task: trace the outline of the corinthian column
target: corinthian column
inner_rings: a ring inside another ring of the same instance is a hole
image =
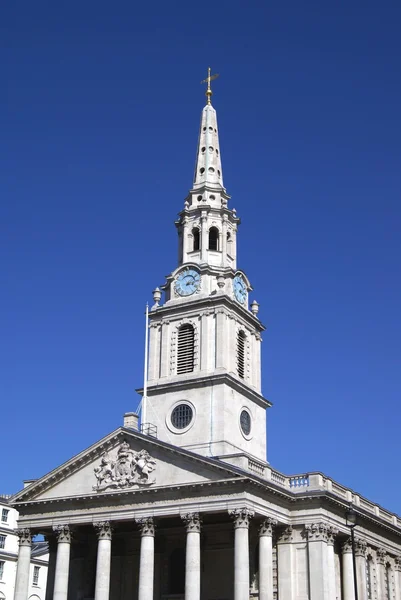
[[[362,599],[367,598],[366,566],[366,550],[367,544],[365,540],[358,538],[355,541],[355,549],[357,580],[358,597]]]
[[[352,543],[350,537],[342,546],[342,564],[343,586],[343,600],[355,600],[354,585],[353,563],[352,548]]]
[[[327,532],[327,559],[328,581],[328,594],[329,600],[335,600],[337,597],[336,581],[335,560],[334,546],[336,535],[338,534],[338,530],[329,525]]]
[[[144,517],[146,518],[137,519],[136,521],[140,528],[141,532],[140,562],[139,579],[138,600],[153,600],[154,578],[154,545],[155,527],[153,517]]]
[[[394,578],[395,600],[401,600],[401,556],[397,556],[394,561],[394,570],[395,568]]]
[[[57,538],[57,551],[54,586],[53,600],[67,600],[68,592],[69,571],[70,561],[71,533],[69,525],[58,525],[53,528]]]
[[[272,542],[273,528],[277,525],[277,521],[271,518],[266,518],[261,524],[259,530],[259,600],[273,600],[273,573],[272,550]]]
[[[95,600],[109,600],[110,588],[111,547],[112,529],[109,520],[102,522],[95,522],[94,526],[97,532],[98,542],[96,572],[95,589]]]
[[[199,513],[189,513],[181,516],[186,525],[186,530],[187,534],[186,539],[186,559],[185,582],[185,600],[200,600],[200,541],[201,521]]]
[[[322,521],[317,523],[309,524],[305,527],[308,541],[309,572],[310,592],[311,600],[328,600],[328,580],[326,571],[327,567],[327,552],[328,530],[328,525]]]
[[[377,594],[380,599],[385,596],[385,561],[386,551],[382,548],[378,548],[376,552],[377,576]]]
[[[229,510],[229,514],[234,521],[235,536],[234,543],[234,600],[249,600],[249,525],[250,519],[254,516],[254,512],[246,508]]]
[[[278,587],[280,591],[280,598],[284,598],[286,600],[294,600],[294,595],[295,581],[293,563],[294,565],[293,557],[294,550],[293,539],[293,530],[291,525],[285,528],[281,533],[277,541],[277,555],[278,577]]]
[[[31,550],[31,545],[32,541],[31,530],[27,528],[17,529],[17,533],[19,540],[19,549],[17,567],[14,600],[27,600],[28,596]]]

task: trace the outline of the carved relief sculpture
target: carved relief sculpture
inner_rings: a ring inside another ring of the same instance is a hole
[[[125,440],[119,447],[116,460],[112,460],[107,452],[104,453],[101,459],[100,465],[93,470],[98,483],[92,487],[96,491],[103,491],[107,489],[120,489],[133,488],[155,484],[155,478],[151,479],[150,474],[156,469],[156,462],[145,449],[138,452],[133,451]]]

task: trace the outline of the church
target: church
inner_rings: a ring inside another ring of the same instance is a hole
[[[140,426],[137,413],[125,413],[122,426],[38,480],[31,482],[10,500],[19,513],[19,549],[14,600],[27,600],[33,535],[44,534],[50,548],[46,600],[401,600],[401,518],[318,472],[288,476],[274,469],[266,460],[266,413],[271,405],[261,390],[261,343],[264,327],[259,319],[257,302],[248,300],[252,287],[246,273],[236,267],[240,221],[224,185],[216,111],[211,102],[211,80],[209,69],[205,105],[202,111],[193,184],[176,222],[179,250],[178,262],[160,290],[156,287],[148,317],[146,370]]]

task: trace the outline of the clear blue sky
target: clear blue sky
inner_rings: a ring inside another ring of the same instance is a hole
[[[191,185],[203,91],[199,83],[209,65],[222,75],[214,87],[214,104],[218,112],[225,185],[242,220],[239,237],[239,265],[250,276],[266,327],[263,349],[263,392],[275,405],[269,412],[268,443],[270,464],[290,474],[318,469],[395,512],[401,513],[399,462],[401,451],[401,240],[400,176],[401,142],[401,4],[395,1],[371,2],[250,2],[231,0],[211,3],[71,0],[67,3],[17,0],[0,6],[2,58],[1,134],[1,300],[1,437],[3,453],[0,492],[16,492],[24,479],[39,477],[122,424],[122,414],[137,407],[136,387],[142,386],[144,306],[152,291],[176,265],[177,244],[174,220]]]

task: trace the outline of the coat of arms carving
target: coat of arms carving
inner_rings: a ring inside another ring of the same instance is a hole
[[[156,462],[145,449],[136,452],[131,449],[127,441],[123,441],[118,450],[116,460],[111,459],[107,451],[102,455],[100,465],[93,470],[98,483],[92,487],[96,491],[103,491],[107,489],[122,489],[153,485],[156,479],[151,479],[150,474],[156,469]]]

